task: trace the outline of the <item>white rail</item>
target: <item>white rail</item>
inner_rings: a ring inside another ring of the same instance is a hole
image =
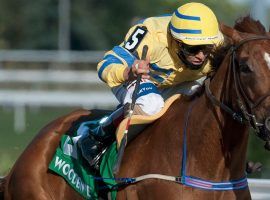
[[[99,80],[98,76],[96,71],[78,70],[51,70],[39,69],[35,70],[21,69],[0,69],[0,84],[6,85],[10,83],[13,83],[20,87],[16,89],[4,88],[0,89],[0,105],[14,107],[14,128],[16,132],[21,132],[25,130],[26,122],[25,115],[26,111],[25,106],[41,106],[60,107],[64,106],[81,107],[88,109],[97,108],[109,108],[115,107],[118,103],[116,99],[109,89],[106,84]],[[65,85],[66,90],[51,90],[43,89],[42,84],[60,84]],[[86,85],[89,90],[68,90],[69,86],[74,86],[74,84]],[[28,84],[27,88],[34,88],[35,90],[18,89],[23,88],[24,84]],[[38,84],[36,88],[36,84]]]
[[[270,200],[270,180],[268,179],[248,179],[249,187],[251,192],[252,200]]]
[[[0,83],[18,83],[16,82],[24,83],[58,83],[81,83],[98,85],[100,84],[104,85],[104,84],[98,77],[97,72],[93,71],[81,70],[45,70],[39,69],[35,70],[17,69],[0,69]]]
[[[104,51],[65,51],[61,50],[57,51],[51,50],[0,50],[0,62],[47,62],[54,63],[52,62],[71,63],[95,63],[103,57],[104,53]]]
[[[3,105],[27,106],[49,106],[53,107],[58,106],[81,106],[89,109],[95,107],[109,107],[117,105],[117,100],[110,91],[95,91],[91,92],[81,91],[40,91],[18,90],[0,90],[0,104]]]
[[[87,109],[116,107],[117,101],[113,94],[109,91],[96,91],[92,92],[80,91],[39,91],[17,90],[0,90],[0,105],[6,106],[10,106],[14,107],[14,130],[17,132],[21,132],[25,130],[26,126],[26,120],[25,116],[26,114],[25,106],[48,106],[53,107],[58,106],[60,107],[65,106],[82,107]]]

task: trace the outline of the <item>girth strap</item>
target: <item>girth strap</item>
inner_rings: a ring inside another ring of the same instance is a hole
[[[132,178],[121,178],[117,179],[119,183],[113,186],[112,190],[116,190],[122,187],[127,185],[136,183],[144,180],[151,179],[157,179],[169,181],[195,188],[208,190],[215,191],[220,191],[237,190],[246,188],[248,185],[247,178],[245,177],[241,179],[223,182],[217,182],[209,181],[189,176],[178,177],[158,174],[146,174],[148,175],[144,175]]]

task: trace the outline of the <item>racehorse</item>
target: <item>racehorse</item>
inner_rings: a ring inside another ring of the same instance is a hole
[[[213,60],[214,74],[207,79],[200,95],[195,95],[189,98],[182,98],[173,103],[164,116],[149,126],[132,141],[126,148],[121,167],[117,177],[141,177],[130,182],[119,183],[117,199],[164,199],[168,200],[183,199],[251,199],[245,175],[245,166],[249,127],[254,128],[258,136],[266,141],[270,141],[270,38],[260,23],[246,17],[236,23],[235,29],[221,24],[222,33],[228,38],[228,45],[218,50]],[[18,199],[22,200],[35,199],[82,199],[62,178],[48,171],[48,166],[63,133],[69,132],[73,124],[88,119],[92,111],[80,110],[53,121],[43,128],[21,155],[7,176],[0,181],[0,190],[4,199]],[[269,148],[269,143],[265,146]]]
[[[248,137],[248,126],[253,127],[258,136],[268,142],[270,138],[270,39],[268,34],[260,23],[252,20],[249,16],[237,22],[234,29],[221,24],[223,34],[228,37],[228,45],[218,51],[213,60],[213,66],[217,68],[214,76],[206,81],[204,94],[191,100],[178,100],[165,115],[136,138],[126,149],[122,167],[118,177],[140,177],[141,182],[134,180],[133,184],[128,184],[118,192],[118,199],[167,199],[171,200],[182,199],[251,199],[248,187],[244,187],[245,166]],[[233,187],[230,183],[238,184],[239,188],[233,190],[228,187]],[[148,178],[143,179],[142,176],[149,174]],[[269,142],[265,145],[269,150]],[[224,190],[227,183],[228,190]]]

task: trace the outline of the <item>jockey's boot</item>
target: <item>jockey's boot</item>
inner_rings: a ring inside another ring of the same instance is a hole
[[[113,112],[110,116],[102,118],[99,122],[98,126],[90,131],[88,136],[81,141],[82,153],[89,163],[91,168],[95,171],[99,170],[99,167],[101,159],[100,159],[103,154],[104,154],[106,150],[115,140],[116,139],[115,134],[117,128],[120,123],[124,118],[124,105]]]

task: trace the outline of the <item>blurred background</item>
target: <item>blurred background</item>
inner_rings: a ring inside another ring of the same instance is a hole
[[[105,51],[120,43],[131,25],[138,19],[153,16],[171,13],[179,6],[190,1],[184,0],[138,0],[134,1],[118,0],[111,1],[107,0],[37,0],[33,1],[27,0],[0,0],[0,175],[6,174],[25,147],[44,125],[50,121],[77,108],[114,108],[118,103],[104,83],[98,80],[96,72],[96,64],[102,58]],[[270,0],[200,0],[214,10],[220,21],[232,26],[237,18],[250,14],[256,19],[260,20],[269,31],[270,19],[269,13],[270,5]],[[264,150],[263,143],[251,134],[251,138],[248,153],[248,159],[263,162],[263,171],[250,176],[258,178],[270,178],[270,164],[269,153]]]

